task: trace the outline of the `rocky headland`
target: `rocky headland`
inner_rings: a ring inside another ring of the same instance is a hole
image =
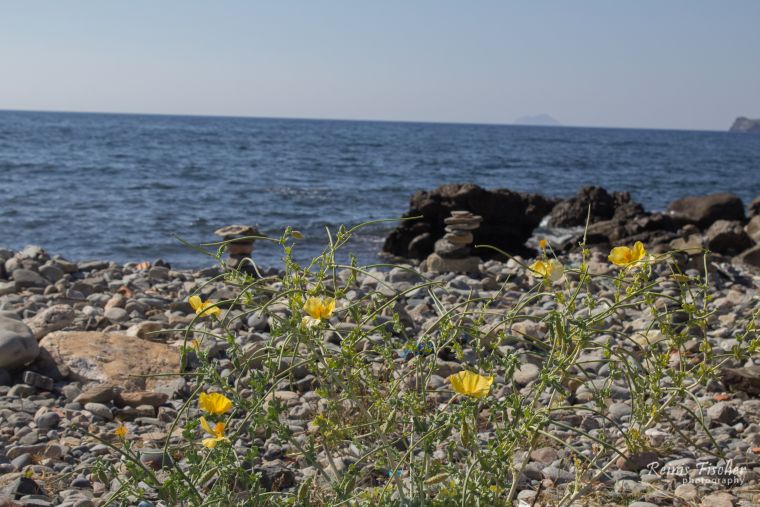
[[[760,133],[760,119],[752,119],[744,117],[738,117],[731,126],[729,130],[732,132],[741,132],[756,133]]]

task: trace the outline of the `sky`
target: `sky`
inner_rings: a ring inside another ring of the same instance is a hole
[[[0,109],[214,115],[484,123],[509,123],[525,115],[549,114],[565,125],[726,130],[737,116],[760,117],[760,40],[757,36],[760,2],[756,0],[707,1],[697,0],[576,1],[434,0],[295,0],[265,1],[135,0],[117,2],[73,0],[0,0]]]

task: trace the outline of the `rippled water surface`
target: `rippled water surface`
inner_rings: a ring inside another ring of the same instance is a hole
[[[307,235],[301,244],[299,258],[318,253],[325,240],[324,227],[401,216],[413,191],[453,182],[473,182],[488,188],[500,187],[568,197],[584,184],[602,185],[610,190],[627,190],[648,209],[663,209],[670,200],[686,195],[723,191],[735,192],[747,203],[760,193],[760,136],[712,132],[335,121],[22,112],[0,111],[0,246],[16,248],[32,243],[72,259],[110,259],[122,262],[163,257],[179,267],[206,265],[209,261],[176,241],[175,234],[193,242],[213,241],[213,229],[231,223],[253,223],[274,237],[290,224]],[[370,227],[347,247],[365,262],[372,262],[391,224]],[[279,264],[281,251],[275,244],[257,244],[257,259],[265,265]]]

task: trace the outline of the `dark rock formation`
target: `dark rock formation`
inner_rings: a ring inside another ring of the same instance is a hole
[[[691,223],[705,229],[718,220],[734,220],[745,222],[744,206],[740,198],[730,193],[717,193],[704,196],[691,196],[682,198],[672,202],[668,207],[669,214],[677,221],[684,224]]]
[[[760,133],[760,119],[751,119],[744,117],[738,117],[731,126],[729,130],[731,132],[739,132]]]
[[[536,253],[524,245],[544,216],[549,215],[549,227],[584,227],[591,209],[589,225],[585,232],[587,245],[602,248],[643,242],[647,249],[655,253],[677,250],[689,257],[701,256],[706,248],[717,255],[734,256],[734,261],[760,268],[760,234],[760,197],[750,207],[752,220],[747,223],[742,202],[737,196],[726,193],[681,198],[671,203],[667,212],[649,213],[626,192],[608,192],[600,187],[584,187],[575,196],[559,202],[536,194],[523,194],[504,189],[488,190],[472,184],[442,185],[433,191],[420,191],[413,196],[406,217],[422,216],[418,219],[403,221],[386,239],[383,251],[401,257],[424,259],[434,252],[444,259],[463,259],[469,255],[464,244],[491,245],[512,254],[531,256]],[[445,231],[445,220],[453,211],[464,216],[470,212],[484,218],[478,230]],[[576,249],[583,236],[582,232],[553,247],[560,253]],[[491,249],[476,249],[471,253],[485,259],[499,256]],[[448,231],[447,240],[441,240]]]
[[[712,251],[724,254],[735,255],[753,246],[753,242],[745,231],[741,222],[736,221],[718,220],[709,227],[705,234],[708,248]]]
[[[611,195],[603,188],[595,186],[586,186],[581,189],[576,196],[558,203],[553,209],[550,216],[549,225],[553,227],[564,227],[585,226],[589,209],[591,205],[591,223],[611,219],[618,208],[628,204],[634,206],[624,212],[634,214],[643,213],[643,208],[636,204],[630,202],[630,194],[626,192],[615,192]]]
[[[383,251],[401,257],[423,259],[433,252],[435,242],[444,236],[445,220],[454,210],[467,210],[483,218],[480,228],[474,232],[474,243],[491,245],[511,253],[530,253],[524,244],[543,217],[551,211],[557,201],[540,195],[519,193],[504,189],[487,190],[474,184],[448,184],[431,191],[420,191],[414,194],[410,202],[410,209],[403,217],[422,216],[420,219],[404,221],[386,238]],[[473,253],[485,258],[496,256],[491,249],[475,249]]]
[[[676,235],[678,227],[670,216],[660,213],[647,213],[640,204],[632,201],[629,192],[615,192],[611,194],[601,187],[584,187],[577,195],[558,204],[552,212],[549,226],[585,226],[589,209],[591,205],[591,214],[586,239],[587,245],[608,245],[641,241],[650,247],[669,243]],[[563,245],[559,250],[569,250],[576,247],[584,234],[578,234]]]

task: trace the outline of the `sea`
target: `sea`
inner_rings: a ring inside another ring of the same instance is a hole
[[[343,248],[343,255],[354,254],[364,265],[377,262],[383,239],[406,210],[412,193],[447,183],[470,182],[489,188],[505,188],[560,197],[572,196],[582,185],[600,185],[611,191],[627,191],[648,210],[663,210],[674,198],[723,191],[738,194],[746,204],[760,194],[760,136],[727,132],[325,120],[0,111],[0,247],[19,249],[31,243],[71,260],[105,259],[120,262],[165,260],[177,268],[208,266],[214,261],[186,244],[201,245],[219,240],[212,234],[218,227],[237,223],[257,225],[263,234],[276,240],[289,225],[305,236],[295,244],[294,255],[301,263],[321,253],[339,227],[384,220],[360,229]],[[257,241],[254,257],[261,266],[281,266],[284,249],[276,241]]]

